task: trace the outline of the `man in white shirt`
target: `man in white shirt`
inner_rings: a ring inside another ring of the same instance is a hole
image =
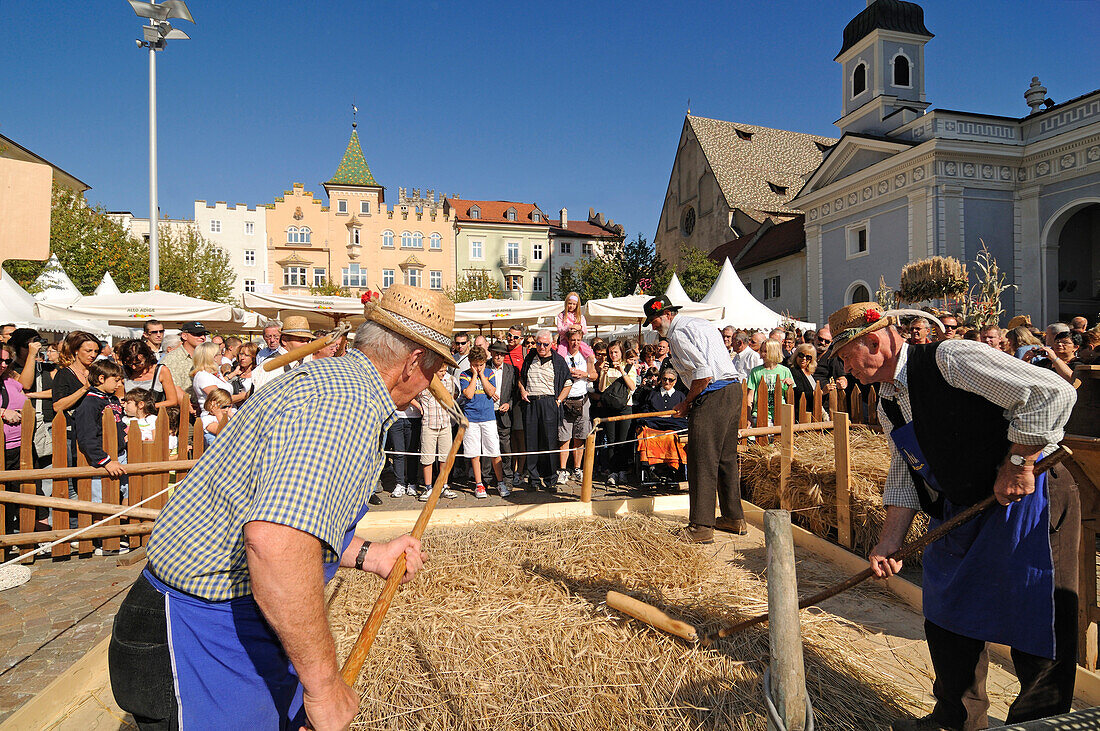
[[[752,347],[752,337],[744,332],[735,337],[733,342],[732,361],[738,377],[739,381],[747,381],[749,373],[754,368],[763,364],[760,354]]]
[[[270,320],[265,325],[263,331],[263,339],[266,345],[258,351],[256,357],[256,364],[259,365],[268,359],[286,353],[286,349],[281,346],[281,334],[282,326],[278,321]]]
[[[568,345],[559,346],[558,352],[566,360],[572,381],[568,394],[563,402],[563,419],[558,432],[558,439],[560,450],[560,467],[557,478],[558,485],[563,485],[568,481],[569,473],[567,468],[570,451],[573,453],[575,478],[579,480],[582,476],[583,443],[592,429],[587,385],[597,377],[594,358],[586,358],[579,348],[584,339],[580,328],[574,328],[569,331]]]
[[[741,410],[742,391],[735,368],[716,328],[706,320],[677,314],[680,307],[673,305],[666,296],[650,299],[644,306],[645,322],[667,339],[669,347],[669,362],[684,382],[691,385],[686,399],[675,407],[674,417],[688,416],[688,440],[689,524],[682,535],[687,541],[698,543],[713,543],[714,528],[744,535],[747,531],[741,500],[737,458],[738,420]],[[715,518],[716,500],[722,515]]]

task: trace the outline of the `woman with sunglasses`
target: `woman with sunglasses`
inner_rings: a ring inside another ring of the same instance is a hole
[[[622,396],[624,401],[622,406],[615,408],[605,403],[602,416],[608,417],[625,415],[632,413],[631,399],[637,387],[637,371],[626,359],[624,342],[615,340],[607,346],[607,357],[600,364],[597,390],[602,394],[621,380],[621,385],[615,386],[616,396]],[[632,443],[618,444],[629,438],[632,425],[630,421],[608,422],[606,429],[608,443],[614,445],[608,448],[610,453],[609,458],[612,472],[607,479],[607,486],[614,486],[620,482],[626,482],[629,474],[625,466],[631,464]]]
[[[816,350],[813,345],[805,344],[799,344],[795,348],[791,361],[791,370],[794,382],[794,401],[796,416],[804,406],[806,412],[812,412],[814,391],[816,384],[814,376],[817,365]]]

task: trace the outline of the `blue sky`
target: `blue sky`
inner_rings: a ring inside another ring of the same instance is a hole
[[[590,206],[652,239],[689,97],[694,114],[830,136],[840,112],[838,52],[844,25],[865,6],[864,0],[616,3],[272,2],[188,0],[197,24],[177,23],[193,40],[173,42],[158,58],[160,210],[171,217],[191,217],[195,199],[264,204],[298,181],[318,193],[335,170],[348,139],[352,100],[360,107],[359,129],[367,162],[393,202],[399,186],[429,188],[473,198],[533,201],[553,215],[564,204],[573,218],[584,218]],[[124,0],[4,0],[0,5],[0,132],[92,185],[88,198],[109,208],[147,215],[147,52],[135,47],[140,22]],[[1022,94],[1036,74],[1057,102],[1100,88],[1100,0],[924,0],[926,26],[937,36],[926,46],[927,92],[933,107],[1018,116],[1027,113]]]

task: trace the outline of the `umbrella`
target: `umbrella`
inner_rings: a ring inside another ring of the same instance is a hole
[[[504,329],[512,325],[531,325],[546,317],[553,317],[563,309],[563,301],[538,301],[490,299],[455,304],[455,330],[486,326],[490,329]]]
[[[83,297],[69,304],[41,301],[36,304],[37,315],[42,319],[61,318],[104,320],[115,323],[135,325],[150,319],[156,319],[168,324],[178,324],[189,321],[200,321],[207,325],[218,324],[234,325],[239,324],[230,305],[185,296],[177,293],[155,290],[109,295],[93,295]]]
[[[277,294],[245,293],[243,300],[244,307],[265,316],[282,319],[290,315],[301,315],[306,317],[312,327],[321,328],[329,328],[347,318],[351,324],[359,324],[365,319],[363,315],[364,306],[359,297],[319,296],[308,296]]]
[[[5,271],[0,275],[0,321],[13,323],[20,326],[29,327],[42,332],[66,333],[77,330],[87,331],[95,335],[127,338],[131,337],[131,331],[126,328],[111,326],[104,322],[94,322],[65,319],[44,319],[35,315],[35,299],[28,293]]]

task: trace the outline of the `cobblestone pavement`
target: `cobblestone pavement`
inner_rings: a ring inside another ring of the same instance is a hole
[[[0,722],[23,703],[51,682],[89,649],[109,635],[113,617],[126,591],[143,567],[144,561],[130,567],[117,567],[117,557],[87,557],[60,561],[42,560],[33,564],[31,579],[21,586],[0,592]]]

